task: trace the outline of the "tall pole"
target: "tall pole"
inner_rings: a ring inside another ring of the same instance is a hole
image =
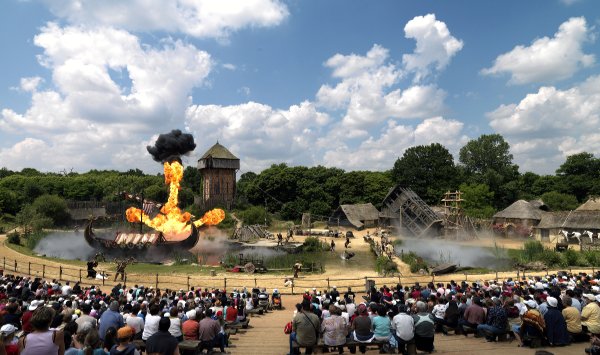
[[[143,234],[143,223],[144,205],[144,198],[143,191],[142,189],[141,196],[141,206],[140,223],[140,234]]]

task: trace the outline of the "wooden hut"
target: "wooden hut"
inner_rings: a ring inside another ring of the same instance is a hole
[[[202,176],[203,192],[200,204],[203,208],[207,209],[219,206],[231,209],[234,202],[236,190],[236,173],[240,166],[240,160],[226,148],[217,142],[208,150],[204,154],[198,161],[198,168]]]
[[[535,236],[541,238],[542,240],[547,239],[554,240],[559,234],[560,230],[564,230],[570,232],[577,232],[581,233],[588,229],[596,235],[600,230],[600,211],[580,210],[575,210],[573,211],[547,212],[543,214],[539,224],[534,228]],[[582,237],[582,242],[586,242],[587,237]]]
[[[538,201],[534,201],[534,203],[523,200],[518,200],[503,210],[496,213],[493,217],[493,224],[511,224],[516,226],[531,227],[538,225],[542,217],[543,211],[540,207],[544,205]]]
[[[353,227],[359,230],[365,228],[374,227],[378,225],[379,217],[379,211],[370,203],[365,203],[367,204],[340,205],[334,212],[330,220],[337,220],[339,217],[340,225]]]

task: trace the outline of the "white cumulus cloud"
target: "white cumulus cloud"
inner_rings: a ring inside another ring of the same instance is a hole
[[[569,78],[581,68],[592,66],[595,62],[595,55],[584,53],[582,47],[584,43],[591,40],[592,36],[584,17],[574,17],[561,24],[553,38],[545,37],[534,40],[530,46],[519,45],[510,51],[500,55],[495,59],[493,66],[482,70],[481,74],[488,75],[507,73],[511,75],[510,83],[517,84],[525,84],[535,82],[552,82]]]
[[[40,63],[52,72],[52,84],[42,90],[38,88],[40,80],[36,78],[27,78],[21,81],[22,89],[31,92],[31,104],[23,114],[5,107],[0,114],[0,130],[11,132],[27,137],[12,147],[5,147],[0,158],[0,165],[14,166],[10,159],[27,147],[32,154],[30,159],[38,159],[37,164],[29,165],[52,170],[59,164],[78,164],[77,170],[107,167],[126,168],[126,155],[139,158],[140,154],[147,154],[139,143],[153,133],[171,129],[178,126],[191,100],[189,94],[193,88],[203,84],[212,67],[210,55],[185,42],[168,39],[153,47],[141,43],[137,37],[125,31],[103,27],[91,29],[77,26],[62,27],[50,22],[33,41],[44,51],[39,57]],[[113,160],[117,156],[121,158],[118,162]]]
[[[341,166],[351,169],[362,169],[366,168],[379,170],[390,169],[394,162],[407,148],[418,145],[427,145],[433,143],[441,143],[452,152],[456,153],[460,147],[467,142],[467,137],[462,133],[464,124],[456,120],[448,119],[439,116],[424,120],[415,126],[398,124],[395,120],[389,120],[377,137],[371,136],[355,147],[343,142],[326,150],[324,157],[325,165],[334,166]]]
[[[336,54],[326,61],[325,65],[333,70],[332,77],[342,80],[333,86],[327,84],[321,86],[316,95],[318,105],[326,109],[334,110],[343,109],[345,113],[342,119],[342,124],[349,130],[354,132],[353,136],[364,135],[364,127],[383,122],[389,118],[424,118],[433,116],[440,113],[444,107],[445,92],[434,85],[416,85],[403,90],[394,88],[404,74],[388,61],[388,50],[378,45],[374,45],[364,56],[353,54],[348,55]]]
[[[462,41],[452,36],[445,23],[436,19],[435,14],[428,14],[424,16],[416,16],[405,25],[404,29],[406,38],[413,38],[416,42],[416,48],[412,54],[404,54],[402,59],[405,69],[415,73],[415,82],[419,81],[431,74],[432,68],[438,71],[443,70],[449,63],[452,57],[462,49],[463,45]]]
[[[52,12],[59,17],[67,19],[71,24],[81,24],[95,26],[110,26],[132,31],[155,31],[178,32],[197,37],[203,37],[224,39],[232,32],[248,27],[268,27],[280,24],[289,14],[287,6],[278,0],[159,0],[155,1],[137,0],[105,0],[101,1],[89,0],[44,0]]]
[[[520,102],[501,106],[487,115],[493,128],[510,142],[517,162],[523,166],[531,166],[530,170],[552,173],[554,169],[564,162],[566,156],[584,151],[600,155],[600,137],[597,133],[600,129],[600,76],[592,76],[585,81],[566,90],[560,90],[554,87],[541,87],[537,92],[526,95]]]
[[[197,137],[202,137],[202,144],[207,148],[219,140],[238,155],[242,161],[242,170],[258,170],[268,167],[271,163],[286,162],[301,164],[315,164],[317,157],[311,154],[317,152],[310,147],[322,133],[322,127],[328,123],[330,119],[327,114],[317,111],[312,103],[307,101],[294,105],[285,110],[275,109],[268,105],[252,102],[236,105],[227,106],[215,105],[193,105],[188,108],[186,115],[186,127]],[[201,150],[199,146],[199,155]]]

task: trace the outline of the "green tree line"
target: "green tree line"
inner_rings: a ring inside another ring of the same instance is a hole
[[[569,156],[553,175],[540,175],[530,172],[521,173],[513,160],[509,145],[500,134],[488,134],[468,142],[460,149],[457,162],[447,148],[438,143],[408,148],[386,171],[345,171],[339,168],[294,166],[275,164],[259,173],[247,172],[241,175],[237,183],[237,209],[255,208],[250,214],[257,214],[257,206],[286,220],[298,220],[303,212],[328,217],[339,204],[373,203],[378,209],[390,188],[397,184],[411,188],[430,205],[439,205],[445,191],[462,190],[466,214],[478,217],[489,217],[497,210],[502,209],[518,199],[542,199],[552,210],[571,210],[589,197],[600,195],[600,159],[586,152]],[[168,194],[162,174],[148,175],[137,169],[125,172],[92,170],[85,173],[43,173],[29,167],[18,172],[2,168],[0,172],[0,217],[14,218],[20,213],[42,213],[45,209],[32,207],[38,198],[52,196],[65,200],[86,201],[119,201],[118,191],[143,192],[146,198],[164,202]],[[180,196],[181,207],[185,208],[193,205],[193,197],[201,192],[201,179],[198,169],[189,166],[185,169]]]

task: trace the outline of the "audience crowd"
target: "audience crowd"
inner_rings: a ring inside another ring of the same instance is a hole
[[[140,354],[139,348],[145,348],[147,354],[179,354],[179,343],[185,340],[197,340],[200,348],[210,352],[217,348],[223,353],[228,345],[226,326],[246,321],[246,315],[259,305],[259,296],[264,298],[264,292],[254,289],[249,291],[245,289],[228,293],[224,290],[192,288],[188,290],[161,290],[137,285],[128,288],[119,284],[111,289],[102,290],[96,286],[84,287],[78,283],[62,282],[9,275],[0,276],[0,355],[30,354],[35,355],[43,354],[128,355]]]
[[[600,274],[573,274],[562,272],[544,277],[483,281],[471,283],[455,282],[408,286],[397,285],[390,287],[385,285],[379,288],[372,287],[364,296],[358,298],[350,288],[340,292],[336,287],[321,292],[314,288],[305,291],[301,302],[297,304],[293,319],[286,327],[286,333],[290,333],[290,354],[297,354],[301,348],[305,348],[308,355],[317,347],[322,347],[326,352],[337,350],[341,355],[347,347],[351,353],[356,353],[356,347],[363,354],[370,343],[379,345],[380,353],[391,353],[414,354],[418,350],[430,353],[434,351],[436,334],[446,336],[450,334],[465,336],[473,335],[487,341],[512,340],[519,346],[537,347],[541,346],[562,347],[575,342],[590,342],[591,346],[585,351],[592,354],[600,354]]]

